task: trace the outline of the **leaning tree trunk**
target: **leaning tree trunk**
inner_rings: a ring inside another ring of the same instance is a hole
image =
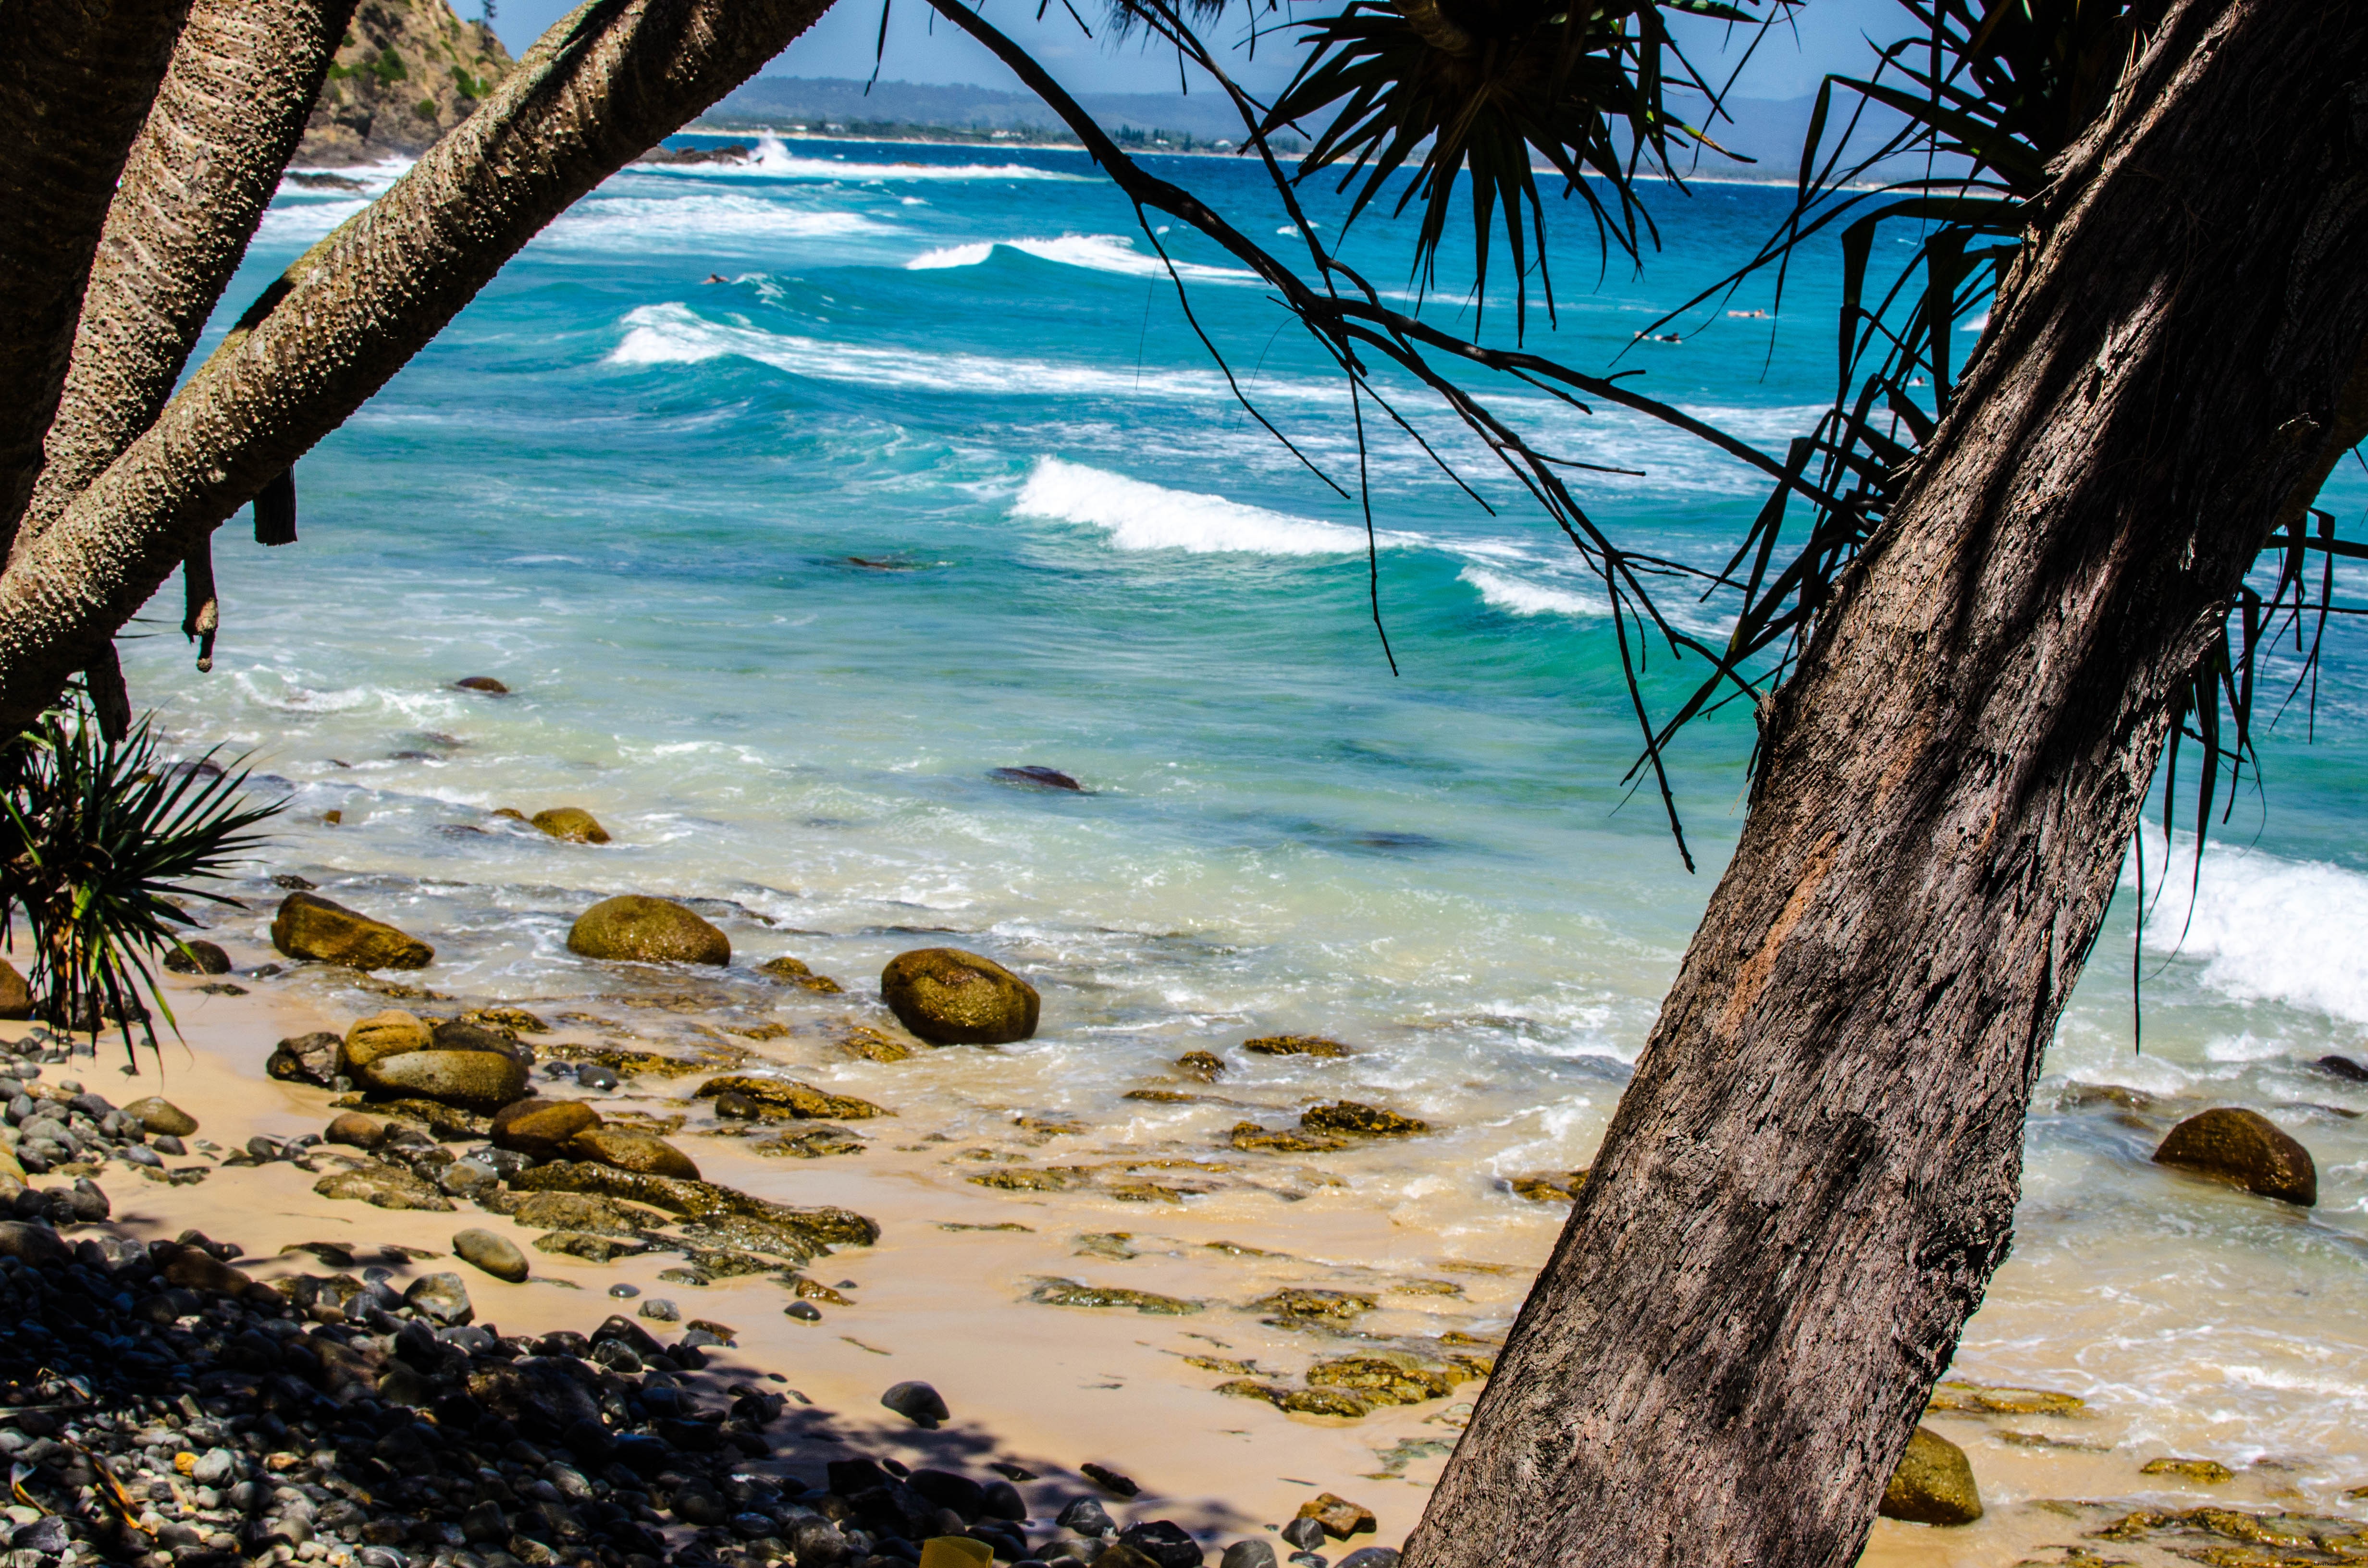
[[[2274,520],[2309,500],[2368,411],[2368,6],[2275,0],[2190,0],[2167,17],[2101,120],[2070,154],[1978,360],[1770,718],[1764,766],[1749,817],[1572,1215],[1405,1557],[1410,1568],[1666,1564],[1841,1568],[1860,1553],[1889,1473],[2011,1237],[2027,1104],[2045,1048],[2104,915],[2164,738],[2168,698],[2196,661]]]

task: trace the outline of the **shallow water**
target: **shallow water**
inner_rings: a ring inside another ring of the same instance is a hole
[[[228,744],[291,793],[268,864],[434,940],[438,990],[611,1014],[655,1036],[775,1017],[802,1029],[780,1057],[954,1130],[1008,1125],[1014,1109],[1082,1119],[1103,1142],[1208,1147],[1236,1119],[1341,1094],[1421,1114],[1440,1131],[1350,1162],[1353,1202],[1437,1256],[1537,1262],[1557,1217],[1501,1189],[1504,1176],[1586,1165],[1736,828],[1748,719],[1714,718],[1681,745],[1674,781],[1701,874],[1684,872],[1653,801],[1621,783],[1634,746],[1600,587],[1506,479],[1417,399],[1404,404],[1497,510],[1475,507],[1406,442],[1375,437],[1373,540],[1395,677],[1369,619],[1364,521],[1235,406],[1123,203],[1074,154],[807,142],[749,168],[629,171],[554,225],[383,393],[299,466],[302,544],[267,554],[225,528],[218,558],[225,621],[214,675],[192,674],[164,598],[126,653],[134,687],[189,752]],[[2214,831],[2189,920],[2189,851],[2151,841],[2143,1055],[2132,1051],[2132,897],[2119,904],[2052,1051],[2033,1115],[2019,1245],[1964,1341],[1962,1372],[2078,1392],[2111,1416],[2115,1465],[2165,1451],[2283,1462],[2314,1499],[2368,1478],[2368,1335],[2360,1325],[2368,1210],[2368,1094],[2305,1063],[2368,1044],[2368,879],[2361,638],[2339,627],[2307,748],[2298,706],[2265,747],[2271,785]],[[1558,324],[1532,343],[1588,369],[1644,369],[1643,388],[1778,449],[1827,391],[1833,277],[1817,264],[1796,273],[1780,328],[1719,316],[1681,345],[1632,345],[1632,334],[1760,238],[1782,209],[1768,190],[1712,185],[1656,203],[1668,247],[1643,276],[1592,274],[1592,238],[1565,212]],[[1581,498],[1606,525],[1681,559],[1712,559],[1761,498],[1744,468],[1632,415],[1574,411],[1519,387],[1502,403],[1555,453],[1630,472],[1582,475]],[[836,1061],[820,1043],[836,1020],[881,1015],[870,980],[896,950],[944,940],[996,954],[1044,990],[1043,1032],[996,1056],[890,1067]],[[1171,233],[1198,312],[1261,408],[1354,494],[1345,398],[1259,291],[1208,245]],[[606,972],[564,952],[567,923],[596,897],[628,889],[708,901],[744,965],[678,1015],[615,1000],[676,983]],[[2175,1117],[2213,1103],[2263,1108],[2317,1153],[2323,1201],[2304,1214],[2167,1173],[2146,1157]],[[290,188],[269,215],[233,306],[359,202]],[[1127,1101],[1195,1047],[1233,1058],[1222,1104]],[[744,967],[786,951],[849,983],[843,1000],[781,999]],[[1359,1054],[1329,1064],[1245,1058],[1244,1037],[1294,1029],[1338,1036]],[[1166,170],[1280,226],[1247,167],[1201,158]],[[564,846],[491,812],[586,806],[616,842]],[[991,768],[1057,766],[1086,793],[1014,787]],[[1309,1256],[1344,1210],[1337,1194],[1310,1208]],[[1374,229],[1360,257],[1391,281],[1394,236]],[[236,931],[258,937],[272,891],[258,879]],[[2110,1083],[2156,1096],[2135,1110],[2078,1088]],[[2348,474],[2328,501],[2356,518],[2368,488]],[[453,690],[470,674],[499,676],[507,699]],[[2029,1484],[1998,1450],[2003,1497]],[[1189,1202],[1291,1202],[1243,1190]]]

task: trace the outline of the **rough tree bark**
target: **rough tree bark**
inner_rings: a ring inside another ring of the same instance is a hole
[[[386,383],[540,230],[572,202],[753,74],[825,10],[828,0],[591,0],[541,40],[481,109],[434,148],[382,198],[302,256],[144,432],[0,574],[0,731],[29,723],[74,672],[103,662],[114,633],[213,528]]]
[[[14,521],[28,496],[41,459],[41,444],[65,377],[80,301],[119,174],[164,72],[189,0],[95,0],[87,5],[13,5],[6,14],[10,37],[0,50],[0,519]]]
[[[2027,1103],[2046,1044],[2101,921],[2164,738],[2166,708],[2279,515],[2313,494],[2368,409],[2368,6],[2190,0],[2168,17],[2092,133],[2068,155],[2009,297],[1889,523],[1858,564],[1769,721],[1765,768],[1737,850],[1710,904],[1569,1221],[1405,1556],[1409,1568],[1668,1563],[1841,1568],[1860,1553],[1887,1477],[2011,1237]]]
[[[123,166],[80,306],[68,375],[43,443],[44,460],[23,520],[0,515],[0,561],[20,551],[157,416],[210,313],[234,272],[298,142],[353,8],[353,0],[196,0],[175,44],[169,66]]]

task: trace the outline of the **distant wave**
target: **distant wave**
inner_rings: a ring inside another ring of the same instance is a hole
[[[630,172],[706,178],[758,176],[774,178],[894,182],[916,181],[1042,181],[1067,183],[1094,183],[1091,176],[1016,164],[945,165],[918,163],[870,164],[792,154],[780,137],[761,135],[754,155],[745,163],[728,164],[637,165]]]
[[[740,357],[802,377],[874,387],[907,387],[939,392],[1020,396],[1077,396],[1229,399],[1231,394],[1219,373],[1199,370],[1135,371],[1076,363],[876,347],[768,332],[751,326],[709,321],[678,303],[637,307],[622,319],[626,333],[608,361],[620,366],[692,364],[726,357]],[[1283,384],[1260,386],[1261,398],[1329,402],[1338,396],[1328,383]]]
[[[1609,605],[1600,597],[1510,577],[1499,573],[1468,565],[1460,574],[1460,579],[1478,589],[1485,604],[1523,618],[1548,614],[1589,617],[1599,617],[1609,613]]]
[[[2203,960],[2203,983],[2237,1000],[2282,1002],[2355,1022],[2368,1023],[2368,877],[2328,863],[2291,860],[2240,846],[2209,846],[2204,853],[2190,920],[2189,893],[2195,876],[2192,838],[2182,834],[2172,843],[2168,875],[2163,872],[2164,841],[2157,827],[2141,829],[2140,852],[2147,857],[2147,897],[2153,906],[2145,935],[2148,950]],[[2135,867],[2124,866],[2123,885],[2135,887]]]
[[[1178,550],[1192,553],[1238,552],[1292,556],[1362,553],[1368,543],[1363,529],[1277,512],[1210,494],[1178,491],[1055,458],[1040,457],[1011,508],[1012,515],[1084,524],[1105,529],[1116,548],[1128,551]],[[1412,536],[1384,535],[1383,544],[1413,543]]]
[[[1135,249],[1133,240],[1125,236],[1070,233],[1056,239],[1025,238],[961,244],[931,250],[905,263],[907,270],[934,270],[978,266],[987,261],[997,247],[1012,250],[1049,262],[1122,275],[1166,277],[1167,266],[1157,256]],[[1177,274],[1189,281],[1257,282],[1256,275],[1245,269],[1213,267],[1178,260],[1174,263]]]
[[[825,237],[896,232],[891,227],[854,212],[817,210],[741,192],[702,192],[647,199],[598,193],[562,215],[534,243],[565,247],[623,250],[676,249],[687,242]]]

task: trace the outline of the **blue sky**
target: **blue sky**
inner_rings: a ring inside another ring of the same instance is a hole
[[[1893,38],[1912,26],[1898,0],[1806,0],[1790,21],[1759,44],[1737,89],[1747,97],[1783,99],[1808,95],[1827,71],[1859,69],[1870,59],[1864,35]],[[1178,83],[1176,62],[1133,44],[1108,45],[1084,39],[1056,3],[1042,24],[1033,21],[1034,6],[1017,0],[986,0],[985,15],[1032,48],[1072,91],[1174,93]],[[933,17],[923,0],[893,0],[884,78],[937,84],[961,83],[1018,90],[1018,82],[980,47]],[[871,74],[880,19],[880,0],[841,0],[819,23],[767,68],[766,74],[859,77]],[[522,51],[541,30],[572,8],[567,0],[500,0],[495,28],[514,53]],[[1252,55],[1237,45],[1229,70],[1253,90],[1270,91],[1286,79],[1293,58],[1283,39],[1269,35]],[[1741,52],[1722,26],[1688,22],[1689,47],[1707,73],[1712,62]],[[1237,7],[1212,37],[1242,33]],[[1099,28],[1100,5],[1078,2],[1078,10]],[[454,0],[463,16],[474,17],[483,0]]]

